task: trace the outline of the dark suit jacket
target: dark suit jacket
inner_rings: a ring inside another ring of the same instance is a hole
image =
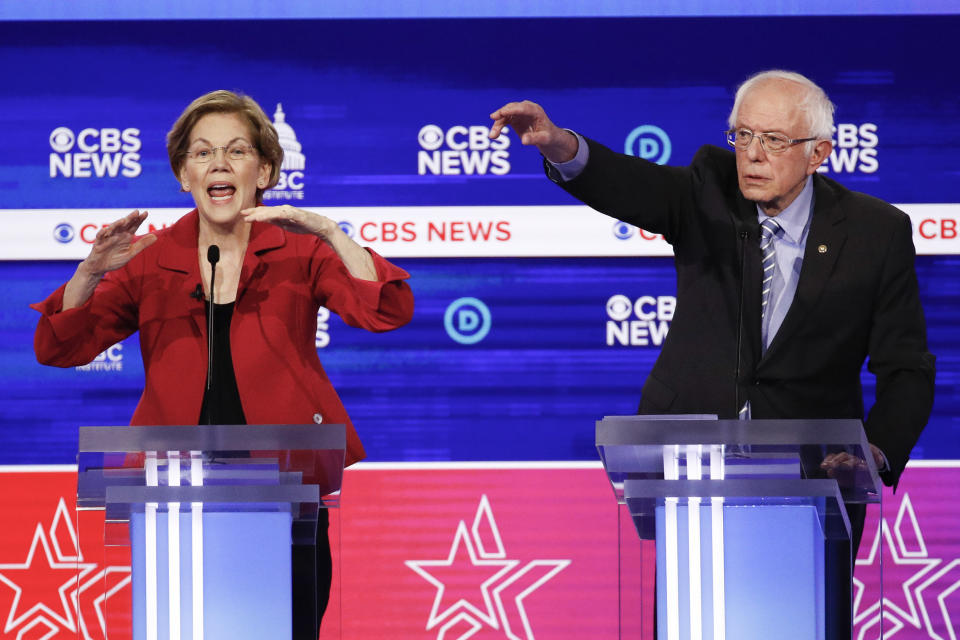
[[[244,258],[230,330],[232,360],[244,413],[249,424],[311,424],[319,413],[323,423],[342,423],[347,425],[346,465],[364,458],[364,450],[347,413],[321,365],[315,345],[318,307],[322,305],[339,314],[347,324],[382,332],[406,324],[413,314],[413,296],[405,280],[408,274],[371,251],[379,281],[354,279],[334,251],[317,237],[288,233],[273,224],[254,222]],[[85,364],[104,349],[138,330],[145,372],[145,388],[132,419],[132,425],[191,425],[199,419],[207,369],[207,328],[204,303],[190,296],[200,280],[198,252],[198,215],[195,209],[169,228],[157,232],[158,240],[120,269],[107,274],[85,305],[62,312],[63,286],[34,308],[42,313],[35,335],[35,352],[40,363],[64,367]]]
[[[702,146],[689,167],[666,167],[614,152],[590,140],[590,158],[582,174],[566,183],[547,162],[549,177],[573,195],[598,211],[664,236],[674,249],[677,274],[677,309],[663,348],[642,390],[640,413],[709,413],[734,419],[739,404],[750,399],[753,418],[864,418],[860,372],[866,358],[877,379],[877,400],[864,424],[868,440],[886,453],[891,469],[883,481],[895,485],[930,414],[933,399],[934,357],[927,351],[925,326],[914,268],[914,253],[909,216],[885,202],[850,190],[818,174],[814,174],[815,204],[796,295],[783,323],[765,354],[761,355],[759,226],[755,204],[744,199],[738,187],[734,153],[717,147]],[[741,273],[745,274],[740,375],[735,385]]]

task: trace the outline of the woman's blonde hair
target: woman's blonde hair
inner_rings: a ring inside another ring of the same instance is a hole
[[[260,156],[261,161],[271,164],[271,173],[265,189],[257,188],[256,199],[258,204],[262,202],[262,195],[265,190],[273,187],[278,183],[283,157],[283,150],[279,143],[277,132],[268,117],[259,105],[251,97],[225,90],[217,90],[197,98],[185,109],[168,133],[166,139],[168,154],[172,170],[179,181],[190,142],[190,134],[193,128],[202,117],[210,113],[236,113],[248,123],[252,137],[251,142]]]

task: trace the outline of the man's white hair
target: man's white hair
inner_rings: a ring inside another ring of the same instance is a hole
[[[797,106],[807,117],[809,132],[801,137],[814,137],[827,140],[831,139],[833,134],[833,120],[834,106],[822,88],[806,77],[796,72],[780,70],[767,70],[755,74],[742,83],[737,90],[733,107],[728,120],[728,124],[731,129],[735,128],[739,109],[743,99],[753,88],[767,81],[774,80],[784,80],[796,83],[805,89],[804,95]],[[808,149],[812,151],[813,143],[808,143]]]

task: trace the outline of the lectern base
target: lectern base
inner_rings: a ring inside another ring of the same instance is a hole
[[[130,519],[133,616],[133,639],[168,638],[171,620],[179,620],[181,640],[200,640],[193,630],[195,602],[202,602],[202,626],[204,639],[229,638],[233,640],[291,639],[291,574],[290,565],[291,517],[289,513],[203,513],[202,518],[202,593],[198,601],[193,591],[193,524],[188,505],[179,515],[179,562],[171,563],[168,551],[169,512],[156,512],[155,544],[148,544],[145,513],[132,513]],[[148,588],[148,555],[151,548],[155,550],[155,579]],[[179,598],[173,601],[172,613],[170,585],[171,567],[174,576],[179,575]],[[147,632],[152,625],[156,630],[156,635]]]
[[[671,637],[714,639],[714,624],[722,624],[726,638],[746,639],[775,637],[781,640],[805,640],[822,637],[824,626],[824,535],[816,507],[811,505],[721,506],[722,517],[705,498],[698,508],[691,531],[690,507],[685,504],[661,506],[656,509],[657,547],[657,638],[668,639],[668,625],[675,625],[680,634]],[[722,574],[722,579],[715,584],[714,577]],[[676,539],[676,546],[666,543]],[[714,610],[722,605],[722,612]]]

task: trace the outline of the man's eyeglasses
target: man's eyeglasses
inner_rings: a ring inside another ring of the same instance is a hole
[[[742,150],[747,149],[755,138],[759,139],[764,151],[771,153],[781,153],[793,146],[802,143],[817,140],[816,136],[798,139],[791,139],[784,135],[776,133],[756,133],[746,128],[725,131],[726,142],[732,147]]]
[[[199,147],[186,152],[185,155],[192,161],[198,164],[206,164],[213,160],[219,150],[223,150],[227,159],[231,161],[243,161],[254,156],[257,152],[253,147],[245,143],[235,143],[227,146],[213,147]]]

